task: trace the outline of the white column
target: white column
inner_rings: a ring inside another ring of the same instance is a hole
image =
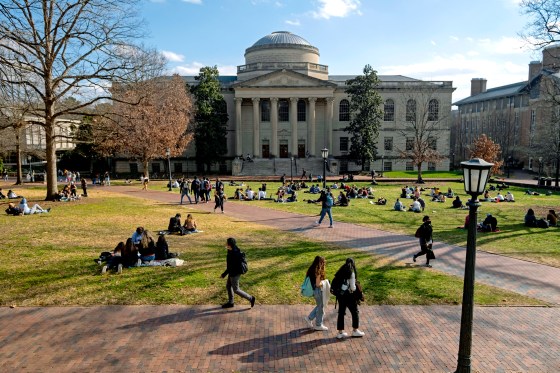
[[[279,153],[278,138],[278,98],[270,98],[271,104],[271,147],[270,152],[273,157],[278,157]]]
[[[290,98],[290,105],[289,116],[291,128],[291,156],[297,156],[297,149],[298,145],[297,141],[298,137],[297,124],[297,106],[298,98]]]
[[[242,141],[242,135],[241,131],[242,125],[241,120],[242,122],[242,115],[241,110],[242,98],[236,98],[238,97],[234,98],[235,102],[236,120],[236,155],[239,156],[243,156]]]
[[[253,157],[260,157],[260,125],[259,106],[260,98],[252,98],[253,106]]]
[[[316,136],[316,110],[315,105],[317,99],[312,96],[309,100],[309,109],[308,132],[308,142],[309,152],[312,156],[316,156],[315,152],[316,148],[315,146]]]
[[[329,155],[334,155],[334,150],[332,147],[332,139],[333,135],[332,131],[333,113],[333,106],[334,98],[330,97],[326,99],[327,106],[326,107],[326,142],[327,142],[326,146],[329,150]]]

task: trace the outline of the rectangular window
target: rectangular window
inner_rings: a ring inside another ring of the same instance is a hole
[[[414,171],[414,166],[413,162],[406,162],[406,171]]]
[[[138,170],[138,164],[136,163],[129,163],[129,170],[130,174],[134,177],[139,173]]]
[[[262,100],[261,103],[261,121],[264,122],[270,122],[270,101],[268,100]]]
[[[349,141],[348,137],[341,137],[340,140],[339,150],[342,151],[348,151],[349,147]]]
[[[407,137],[406,140],[406,151],[412,151],[414,148],[414,138],[412,137]]]
[[[289,104],[287,100],[281,99],[283,100],[279,100],[278,105],[278,120],[281,122],[285,122],[289,121]]]
[[[300,122],[305,122],[306,120],[306,102],[303,100],[298,100],[297,105],[297,121]]]
[[[183,171],[183,164],[180,162],[175,162],[173,166],[174,168],[174,172],[177,173],[182,173]]]
[[[392,151],[393,149],[393,137],[385,137],[384,140],[384,150],[387,151]]]
[[[384,165],[383,171],[392,171],[392,161],[386,161],[385,160]]]
[[[161,169],[160,168],[160,163],[153,163],[151,164],[152,172],[153,173],[157,174],[160,173]]]
[[[436,164],[433,162],[428,162],[428,171],[436,171]]]

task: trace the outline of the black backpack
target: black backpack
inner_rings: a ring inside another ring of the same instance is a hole
[[[241,273],[243,274],[247,273],[248,269],[248,264],[246,260],[245,252],[242,252],[241,250],[240,255],[241,269]]]
[[[335,275],[331,283],[330,293],[338,297],[342,296],[345,292],[347,290],[343,290],[342,287],[345,283],[347,286],[347,280]]]

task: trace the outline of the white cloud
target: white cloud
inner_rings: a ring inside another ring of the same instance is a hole
[[[430,43],[434,46],[436,46],[437,45],[435,41],[432,40]]]
[[[319,6],[318,10],[312,12],[313,17],[316,18],[330,19],[332,17],[346,17],[353,13],[361,15],[359,8],[361,4],[359,0],[318,0]]]
[[[297,20],[286,20],[285,23],[292,26],[300,26],[300,21],[296,19]]]
[[[171,62],[183,62],[184,60],[184,55],[179,54],[169,51],[164,51],[166,50],[162,51],[161,52],[166,59]]]
[[[505,55],[510,54],[523,54],[527,52],[527,48],[526,43],[523,39],[514,37],[503,37],[498,40],[486,39],[481,39],[477,41],[477,44],[483,49],[482,53],[495,54],[501,54]]]
[[[202,0],[181,0],[184,2],[193,4],[200,5],[202,4]]]
[[[191,62],[193,63],[180,65],[174,67],[170,69],[169,74],[177,74],[185,76],[194,76],[199,74],[201,68],[208,66],[214,66],[214,64],[206,64],[196,61]],[[222,66],[218,65],[218,70],[221,75],[237,75],[237,66],[225,65]]]
[[[454,41],[459,41],[459,38],[456,36],[451,35],[449,38]]]

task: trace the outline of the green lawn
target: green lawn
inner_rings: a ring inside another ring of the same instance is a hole
[[[547,229],[525,227],[523,224],[525,212],[530,208],[534,209],[538,217],[545,217],[550,208],[560,213],[560,195],[556,194],[549,196],[542,194],[538,196],[524,195],[525,188],[511,187],[509,190],[515,195],[516,203],[497,203],[483,202],[479,210],[479,221],[483,220],[488,212],[497,218],[500,232],[490,233],[478,233],[477,249],[554,266],[560,267],[560,228],[554,227]],[[385,197],[389,201],[386,206],[371,205],[369,199],[352,199],[349,207],[333,207],[333,215],[335,220],[365,225],[384,230],[413,235],[424,214],[418,214],[410,212],[395,212],[392,207],[404,183],[381,183],[374,187],[376,198]],[[425,214],[430,215],[434,229],[434,240],[466,247],[466,231],[456,227],[463,225],[469,210],[455,209],[451,208],[451,198],[445,203],[431,202],[427,196]],[[234,203],[255,203],[260,206],[310,215],[317,215],[320,211],[320,206],[304,202],[305,199],[315,199],[319,196],[300,192],[296,203],[275,203],[271,201],[258,201],[254,202],[234,201]],[[470,197],[465,194],[462,183],[454,182],[429,183],[424,184],[425,190],[436,186],[445,192],[449,186],[459,194],[464,203]],[[280,184],[276,183],[268,183],[268,194],[274,193]],[[228,196],[233,196],[234,188],[228,186]],[[365,182],[356,182],[357,186],[370,185]],[[248,183],[254,190],[261,185]],[[408,206],[412,201],[408,199],[402,201]],[[334,190],[335,197],[340,193]],[[490,194],[495,197],[497,191]]]
[[[162,267],[125,269],[122,275],[113,274],[100,275],[100,267],[93,261],[101,251],[111,250],[120,241],[124,241],[139,224],[154,231],[165,228],[169,219],[177,210],[177,206],[112,194],[100,188],[90,188],[91,197],[78,202],[52,203],[41,201],[45,197],[42,187],[17,191],[26,196],[30,202],[53,208],[50,214],[16,217],[0,214],[4,259],[0,264],[0,306],[131,304],[218,304],[226,301],[225,280],[219,277],[225,266],[225,239],[230,236],[236,237],[240,246],[247,254],[250,270],[242,279],[242,288],[256,296],[259,304],[285,304],[312,303],[312,299],[304,299],[299,294],[299,288],[308,266],[317,254],[326,256],[329,279],[348,256],[353,256],[358,264],[360,277],[365,289],[367,304],[457,304],[461,301],[462,279],[424,268],[393,264],[383,259],[362,252],[310,241],[296,235],[277,231],[248,222],[237,222],[226,215],[202,213],[188,207],[182,208],[183,216],[192,211],[203,233],[186,236],[169,236],[170,250],[179,253],[186,263],[183,267],[172,268]],[[543,303],[517,294],[477,284],[476,303],[483,305],[538,305]],[[0,204],[4,209],[7,203],[3,200]],[[152,188],[164,188],[155,183]],[[296,208],[292,205],[277,208]],[[301,210],[308,207],[301,203]]]

